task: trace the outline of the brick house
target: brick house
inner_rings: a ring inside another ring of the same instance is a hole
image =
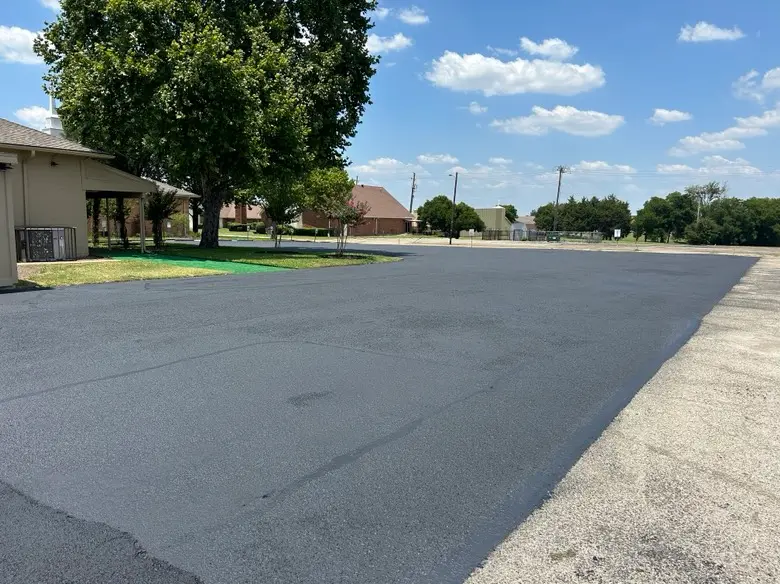
[[[350,230],[350,236],[390,235],[400,234],[408,232],[411,224],[414,220],[414,216],[383,187],[377,186],[357,185],[353,190],[353,197],[358,202],[366,202],[370,208],[365,223]],[[331,227],[329,220],[313,211],[306,210],[301,217],[302,226],[326,228]]]
[[[256,205],[252,206],[246,205],[237,205],[232,203],[222,207],[220,214],[220,227],[225,228],[231,223],[244,224],[261,222],[265,222],[265,218],[262,207]]]

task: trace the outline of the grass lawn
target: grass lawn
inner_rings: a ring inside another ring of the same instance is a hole
[[[119,261],[93,261],[57,263],[19,264],[19,278],[24,281],[45,287],[68,286],[72,285],[152,279],[194,277],[226,274],[229,270],[221,270],[192,266],[167,265],[160,262],[134,259]]]
[[[398,257],[377,254],[348,252],[342,257],[336,257],[332,251],[318,250],[293,250],[262,248],[234,247],[222,246],[216,249],[202,249],[194,246],[180,245],[168,245],[162,253],[169,258],[173,256],[225,262],[231,262],[294,269],[360,265],[366,264],[399,261]]]

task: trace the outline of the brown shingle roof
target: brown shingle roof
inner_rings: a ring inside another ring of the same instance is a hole
[[[93,156],[103,158],[109,157],[104,154],[86,147],[80,144],[61,137],[52,136],[40,131],[0,118],[0,145],[13,148],[51,150],[85,156]]]
[[[370,209],[366,217],[383,219],[388,218],[413,220],[414,218],[403,205],[392,196],[385,188],[378,186],[357,185],[353,190],[353,195],[356,201],[364,201],[369,205]]]

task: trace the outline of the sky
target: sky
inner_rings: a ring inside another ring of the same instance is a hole
[[[372,16],[375,23],[367,47],[381,59],[371,85],[372,101],[349,151],[350,174],[364,184],[384,185],[402,204],[409,205],[413,173],[418,177],[415,207],[437,194],[452,196],[455,172],[459,174],[458,199],[480,208],[510,202],[523,214],[554,199],[559,178],[554,168],[565,165],[561,197],[604,196],[612,193],[629,202],[634,212],[650,197],[712,180],[728,182],[732,197],[777,196],[780,191],[780,39],[780,2],[773,0],[657,0],[651,3],[620,0],[480,0],[384,0]],[[48,100],[41,87],[44,67],[30,50],[36,32],[57,15],[57,0],[0,0],[0,116],[40,128]]]

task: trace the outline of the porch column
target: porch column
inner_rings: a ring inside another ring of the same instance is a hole
[[[142,192],[139,201],[139,217],[140,225],[139,223],[140,246],[141,254],[146,253],[146,247],[145,240],[146,236],[145,227],[145,194]]]
[[[15,239],[13,203],[13,196],[11,191],[12,181],[10,175],[12,165],[17,163],[16,155],[0,153],[0,287],[14,285],[17,281],[17,257]]]

